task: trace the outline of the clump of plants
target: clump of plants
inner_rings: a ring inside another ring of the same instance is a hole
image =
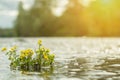
[[[42,44],[42,41],[40,40],[38,40],[38,48],[34,50],[29,48],[28,49],[20,50],[22,51],[17,50],[17,48],[18,47],[14,46],[8,50],[6,48],[2,48],[2,51],[6,51],[6,55],[7,55],[9,60],[11,61],[10,64],[10,68],[12,69],[16,69],[24,71],[41,71],[41,69],[46,67],[49,68],[53,66],[55,55],[50,53],[50,51],[47,47],[46,49]]]

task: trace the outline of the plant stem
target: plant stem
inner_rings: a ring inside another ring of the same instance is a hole
[[[39,68],[41,70],[42,63],[41,65],[42,61],[42,55],[40,51],[40,46],[42,45],[39,45],[39,49],[40,55],[40,60],[39,65],[40,63]]]

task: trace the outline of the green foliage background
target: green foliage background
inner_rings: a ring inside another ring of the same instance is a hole
[[[119,28],[120,30],[120,25],[107,25],[107,21],[114,24],[118,24],[120,20],[118,20],[118,23],[115,22],[110,19],[111,20],[107,20],[102,17],[98,16],[99,12],[97,12],[102,10],[101,6],[100,9],[98,6],[98,11],[94,10],[96,9],[96,4],[103,5],[103,4],[99,2],[102,0],[97,0],[97,1],[90,4],[88,8],[84,7],[79,1],[81,0],[69,0],[69,2],[66,6],[66,8],[62,15],[60,16],[59,17],[54,15],[52,11],[53,8],[56,7],[57,3],[55,3],[59,0],[34,0],[34,4],[32,6],[29,10],[25,10],[23,7],[24,6],[22,2],[20,0],[18,7],[18,15],[15,21],[13,29],[1,29],[0,36],[12,36],[25,37],[29,37],[46,36],[120,36],[119,33],[120,33]],[[88,13],[91,12],[94,14],[94,16],[90,17],[90,15],[91,13]],[[114,2],[116,0],[112,0],[114,4]],[[116,3],[117,7],[119,7],[118,3],[117,5]],[[116,16],[116,19],[118,19],[118,16]],[[100,18],[101,20],[101,21],[99,20]],[[91,23],[89,24],[86,23]],[[117,9],[116,11],[118,11]],[[88,12],[86,11],[90,11]],[[106,13],[105,15],[107,15]],[[114,26],[114,30],[113,28]],[[103,7],[104,9],[104,6]]]

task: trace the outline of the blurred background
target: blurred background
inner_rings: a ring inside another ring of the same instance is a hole
[[[0,0],[0,36],[3,37],[29,37],[48,36],[90,36],[109,37],[119,37],[120,35],[120,0]]]

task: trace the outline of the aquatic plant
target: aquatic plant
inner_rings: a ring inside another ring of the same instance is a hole
[[[24,71],[42,71],[40,70],[44,67],[48,67],[49,68],[53,66],[54,60],[55,55],[53,53],[51,54],[49,49],[44,47],[42,44],[42,41],[40,40],[38,40],[38,48],[34,50],[30,48],[22,50],[19,51],[17,47],[18,46],[15,46],[11,47],[8,51],[7,48],[3,47],[1,51],[6,51],[6,55],[7,55],[9,60],[11,61],[10,63],[10,67],[11,69],[15,69],[16,71],[16,69]]]

